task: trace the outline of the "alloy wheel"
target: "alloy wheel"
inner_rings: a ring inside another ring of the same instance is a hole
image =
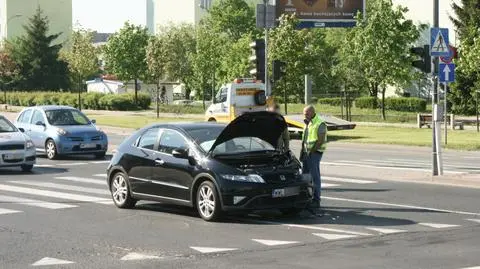
[[[211,218],[215,211],[216,206],[215,205],[215,196],[213,191],[211,187],[207,185],[202,185],[200,188],[198,202],[198,206],[200,213],[203,217],[208,219]]]
[[[116,175],[112,183],[112,187],[111,192],[112,192],[112,196],[116,204],[121,205],[123,205],[127,199],[128,191],[128,187],[125,179],[121,174],[117,174],[119,175]]]
[[[50,141],[47,142],[46,149],[47,157],[50,159],[54,159],[56,156],[56,148],[54,142],[50,140]]]

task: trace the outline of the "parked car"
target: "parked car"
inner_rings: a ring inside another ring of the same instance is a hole
[[[23,109],[15,121],[15,125],[19,128],[23,128],[26,134],[31,137],[37,151],[44,152],[49,159],[55,159],[61,155],[88,154],[93,154],[98,158],[103,158],[106,154],[108,147],[108,140],[107,135],[96,127],[95,120],[90,120],[80,111],[72,107],[64,106],[37,106]]]
[[[237,212],[241,213],[263,209],[278,209],[287,214],[296,213],[304,209],[311,199],[311,184],[302,176],[300,161],[290,152],[280,152],[275,149],[279,137],[287,126],[284,118],[277,114],[264,111],[248,113],[238,117],[227,126],[216,123],[193,123],[155,124],[142,128],[125,140],[118,148],[107,169],[107,181],[115,206],[122,208],[133,208],[138,200],[148,200],[165,202],[194,207],[204,220],[211,221],[219,218],[223,212]]]
[[[32,170],[36,161],[36,154],[34,145],[31,139],[23,133],[23,131],[15,127],[8,119],[1,115],[0,116],[0,167],[20,167],[24,172],[28,172]]]

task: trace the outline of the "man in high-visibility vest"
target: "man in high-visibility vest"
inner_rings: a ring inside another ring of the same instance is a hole
[[[326,149],[327,135],[327,129],[326,122],[317,114],[316,114],[314,106],[310,105],[305,107],[303,112],[304,114],[306,127],[303,132],[301,157],[303,164],[303,173],[305,174],[309,173],[311,175],[314,187],[312,203],[311,202],[310,208],[315,209],[320,209],[320,195],[321,187],[320,164],[323,154]]]

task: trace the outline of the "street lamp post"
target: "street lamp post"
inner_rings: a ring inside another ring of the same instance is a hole
[[[4,44],[4,40],[8,39],[7,38],[7,28],[8,24],[11,20],[22,16],[21,14],[17,14],[8,18],[3,26],[2,33],[4,36],[1,41],[2,43],[2,48]],[[1,89],[4,91],[4,101],[6,105],[7,103],[7,92],[6,85],[2,85],[5,86]]]

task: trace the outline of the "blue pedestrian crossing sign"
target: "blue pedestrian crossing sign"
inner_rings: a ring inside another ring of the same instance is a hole
[[[449,56],[450,51],[449,50],[449,43],[448,28],[431,28],[431,35],[430,50],[431,56]]]
[[[444,83],[453,82],[455,81],[455,64],[452,63],[448,64],[440,63],[439,66],[439,74],[438,72],[439,81]]]

